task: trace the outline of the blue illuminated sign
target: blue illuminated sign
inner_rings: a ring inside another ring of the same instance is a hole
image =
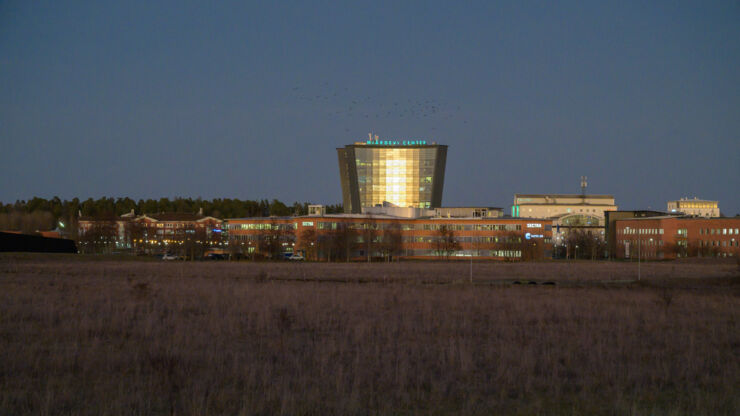
[[[536,234],[526,233],[525,235],[525,239],[530,240],[528,239],[537,238],[541,238],[545,237],[541,234]]]

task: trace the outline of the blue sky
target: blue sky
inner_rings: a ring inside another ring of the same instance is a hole
[[[580,175],[589,176],[589,192],[614,194],[620,208],[665,208],[666,200],[689,196],[718,200],[725,215],[740,214],[740,4],[736,2],[465,2],[275,2],[83,2],[7,1],[0,4],[0,202],[42,197],[220,197],[337,203],[341,197],[335,148],[366,137],[370,131],[384,138],[420,138],[449,145],[443,204],[510,207],[514,193],[578,193]]]

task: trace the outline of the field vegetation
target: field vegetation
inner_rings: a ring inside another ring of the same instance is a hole
[[[63,255],[0,255],[0,414],[73,415],[174,414],[181,415],[260,414],[646,414],[732,415],[740,410],[740,276],[735,262],[666,262],[642,264],[639,283],[635,264],[594,262],[474,263],[472,284],[468,262],[361,264],[185,262],[122,261],[104,257]]]

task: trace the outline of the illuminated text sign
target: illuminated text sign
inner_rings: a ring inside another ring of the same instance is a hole
[[[366,143],[368,145],[391,146],[411,146],[426,145],[428,141],[424,140],[367,140]]]

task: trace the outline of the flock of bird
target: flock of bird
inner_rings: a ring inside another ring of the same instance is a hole
[[[376,97],[351,94],[349,88],[330,89],[328,83],[324,83],[321,91],[312,91],[311,89],[298,86],[292,87],[292,93],[295,99],[310,104],[325,113],[328,118],[340,121],[361,120],[376,121],[392,119],[403,120],[428,120],[435,124],[455,117],[461,110],[460,106],[438,101],[434,99],[410,99],[389,101]],[[431,129],[436,131],[436,126],[432,125]],[[345,131],[351,130],[345,127]]]

